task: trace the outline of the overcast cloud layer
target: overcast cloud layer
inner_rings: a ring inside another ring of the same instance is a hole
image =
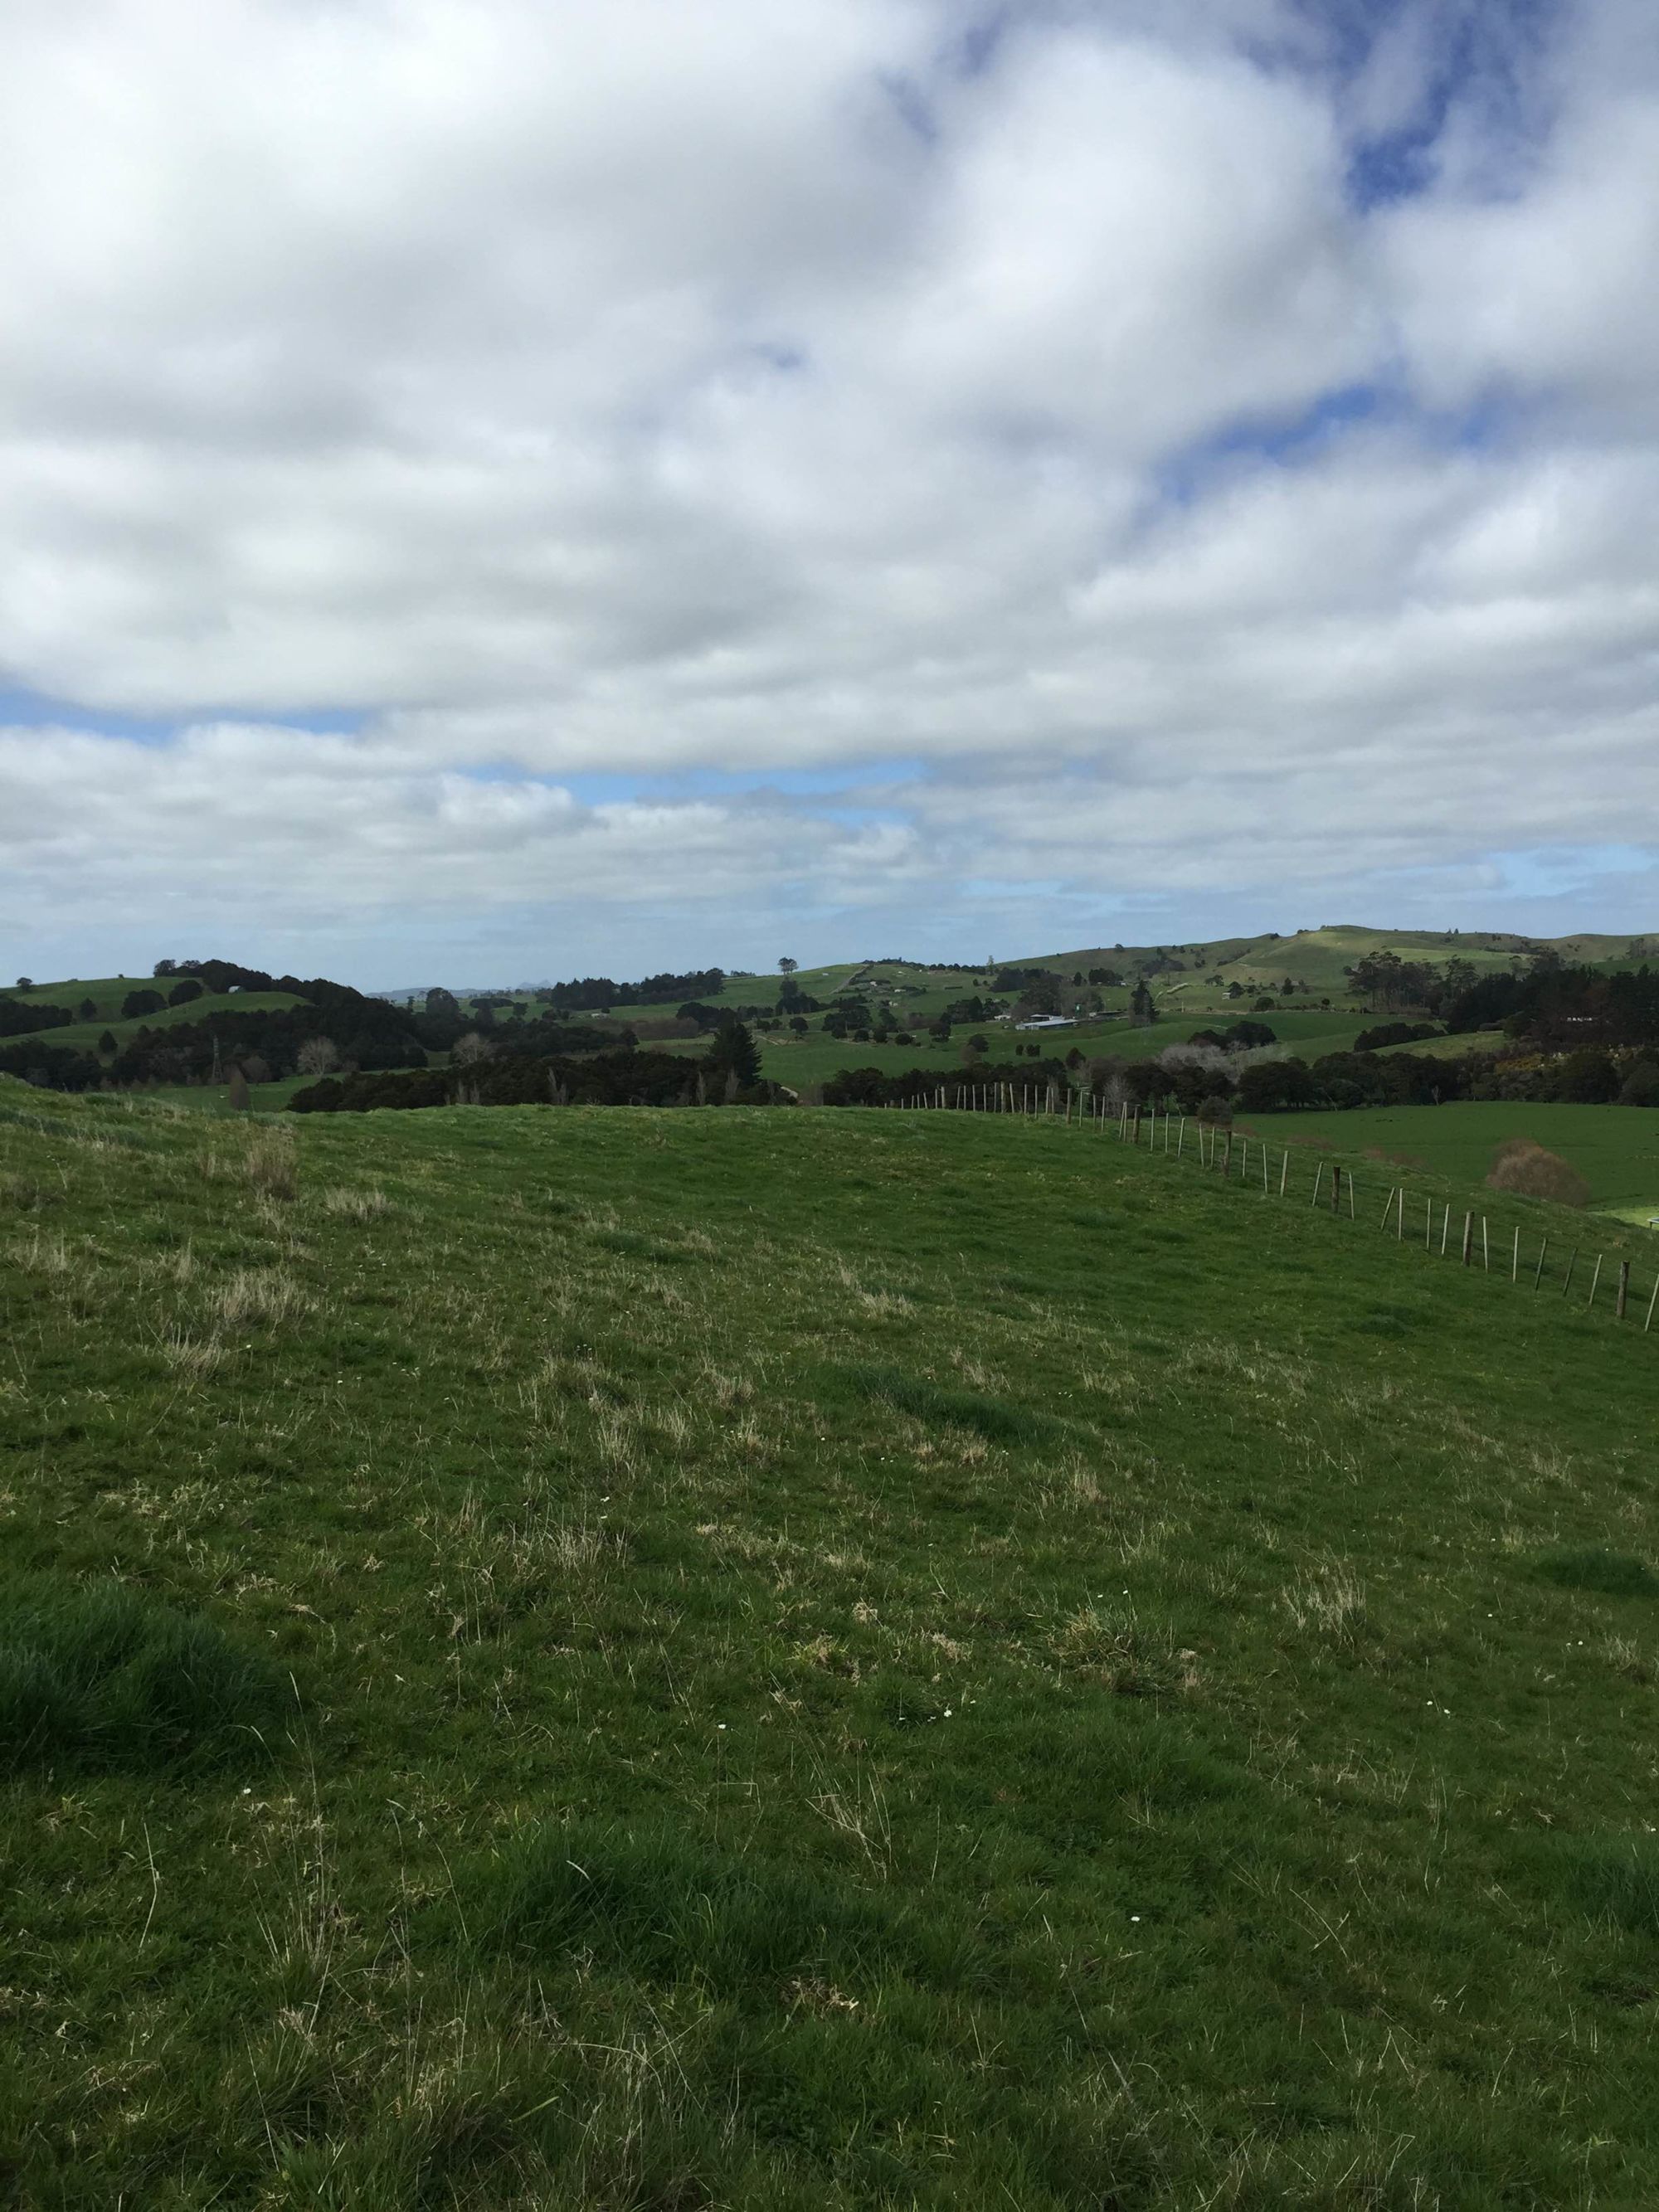
[[[1659,17],[1648,0],[1168,0],[972,8],[896,0],[13,0],[0,45],[0,925],[38,975],[213,950],[375,984],[913,950],[951,957],[1343,920],[1646,930],[1659,921]]]

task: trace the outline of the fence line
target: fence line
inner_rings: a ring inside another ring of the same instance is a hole
[[[928,1093],[887,1103],[913,1109],[982,1112],[1055,1121],[1140,1147],[1145,1123],[1147,1149],[1182,1162],[1188,1160],[1188,1116],[1124,1103],[1113,1113],[1104,1100],[1085,1091],[1075,1097],[1067,1086],[1062,1113],[1058,1086],[939,1084]],[[1193,1116],[1193,1153],[1199,1170],[1249,1188],[1251,1139],[1247,1132],[1219,1129]],[[1310,1206],[1320,1206],[1328,1164],[1330,1174],[1328,1201],[1333,1215],[1340,1218],[1346,1185],[1348,1218],[1356,1221],[1356,1178],[1352,1170],[1316,1158]],[[1467,1268],[1474,1267],[1474,1237],[1479,1223],[1480,1272],[1492,1273],[1488,1217],[1465,1211],[1458,1262]],[[1407,1187],[1390,1186],[1379,1224],[1385,1235],[1392,1219],[1396,1243],[1405,1243]],[[1632,1262],[1620,1257],[1615,1285],[1614,1319],[1621,1323],[1627,1316]],[[1549,1248],[1548,1235],[1541,1232],[1536,1262],[1532,1270],[1531,1291],[1540,1292]],[[1522,1227],[1518,1223],[1513,1231],[1510,1284],[1519,1288],[1522,1263]],[[1272,1198],[1268,1140],[1257,1138],[1263,1198]],[[1292,1147],[1283,1146],[1277,1196],[1290,1198]],[[1598,1252],[1585,1304],[1586,1313],[1595,1310],[1606,1254]],[[1438,1256],[1448,1257],[1452,1212],[1449,1200],[1443,1203]],[[1562,1297],[1570,1296],[1581,1248],[1575,1245],[1569,1256],[1559,1288]],[[1425,1251],[1433,1255],[1434,1198],[1425,1194]],[[1659,1306],[1658,1274],[1645,1308],[1642,1334],[1650,1333]],[[1237,1175],[1233,1165],[1236,1139],[1239,1152]],[[1176,1125],[1172,1146],[1170,1123]]]

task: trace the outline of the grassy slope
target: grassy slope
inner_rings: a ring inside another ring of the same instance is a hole
[[[143,1097],[217,1117],[238,1118],[244,1109],[232,1109],[228,1103],[228,1085],[190,1086],[158,1085]],[[280,1112],[295,1091],[318,1080],[312,1075],[295,1075],[249,1086],[249,1109],[255,1112]]]
[[[1597,1206],[1659,1212],[1659,1113],[1634,1108],[1542,1103],[1459,1102],[1438,1106],[1254,1116],[1250,1124],[1278,1139],[1323,1139],[1354,1154],[1370,1147],[1411,1156],[1442,1175],[1480,1184],[1491,1166],[1494,1147],[1509,1137],[1529,1137],[1569,1160],[1586,1177]]]
[[[1187,1042],[1197,1030],[1245,1017],[1266,1023],[1289,1050],[1309,1059],[1346,1048],[1374,1018],[1334,1011],[1293,1011],[1249,1017],[1235,1006],[1224,1017],[1191,1013],[1138,1029],[1126,1021],[1080,1023],[1073,1029],[1028,1035],[1006,1024],[994,1023],[962,1029],[942,1048],[921,1032],[912,1047],[836,1041],[815,1026],[800,1040],[769,1034],[758,1036],[764,1073],[788,1085],[825,1079],[842,1068],[874,1066],[895,1073],[917,1066],[939,1068],[941,1081],[965,1078],[961,1048],[971,1034],[983,1035],[989,1040],[991,1057],[1000,1061],[1019,1047],[1039,1042],[1045,1055],[1079,1049],[1087,1056],[1110,1055],[1127,1060],[1150,1059],[1172,1044]],[[707,1048],[696,1042],[684,1048],[696,1053]]]
[[[3,994],[29,1003],[76,1006],[89,997],[96,1006],[100,1020],[117,1015],[125,995],[138,988],[159,988],[164,996],[169,982],[145,976],[70,979],[33,983],[26,990],[9,989]]]
[[[25,1772],[0,1801],[9,1937],[0,2152],[15,2202],[58,2206],[1001,2207],[1647,2203],[1659,2182],[1652,2081],[1659,1870],[1643,1810],[1651,1773],[1659,1612],[1651,1579],[1595,1555],[1659,1552],[1646,1445],[1659,1411],[1659,1340],[1084,1132],[945,1116],[459,1111],[248,1127],[30,1093],[0,1111],[8,1565],[82,1577],[113,1573],[194,1607],[294,1673],[298,1717],[240,1772]]]
[[[140,1029],[161,1030],[199,1020],[210,1014],[277,1010],[307,1003],[290,993],[245,991],[234,994],[203,994],[199,998],[179,1006],[130,1019],[112,1018],[76,1024],[38,1033],[46,1042],[82,1049],[94,1048],[106,1029],[121,1043],[137,1036]]]

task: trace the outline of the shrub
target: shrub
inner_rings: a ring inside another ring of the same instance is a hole
[[[1197,1117],[1199,1121],[1210,1126],[1231,1127],[1233,1120],[1232,1106],[1228,1099],[1217,1096],[1212,1096],[1203,1100],[1198,1109]]]
[[[1516,1138],[1498,1146],[1486,1182],[1490,1188],[1577,1207],[1588,1206],[1592,1193],[1586,1179],[1567,1162],[1530,1139]]]
[[[0,1771],[45,1765],[149,1768],[220,1759],[255,1748],[279,1718],[283,1701],[282,1679],[262,1653],[243,1650],[203,1616],[184,1613],[120,1583],[77,1584],[58,1576],[38,1575],[8,1582],[0,1591]]]
[[[1630,1071],[1620,1091],[1618,1103],[1625,1105],[1648,1108],[1659,1108],[1659,1066],[1650,1061],[1640,1062]]]

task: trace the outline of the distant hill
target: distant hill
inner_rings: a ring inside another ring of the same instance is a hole
[[[1619,964],[1659,962],[1659,933],[1619,935],[1583,933],[1544,939],[1512,933],[1371,928],[1356,925],[1334,925],[1295,932],[1160,945],[1097,946],[1026,957],[1012,963],[1070,972],[1104,964],[1127,973],[1154,971],[1169,979],[1181,971],[1256,989],[1279,984],[1286,975],[1311,992],[1336,994],[1344,988],[1346,971],[1370,953],[1390,950],[1415,961],[1437,963],[1461,957],[1480,970],[1501,970],[1540,949],[1553,949],[1565,963]]]

